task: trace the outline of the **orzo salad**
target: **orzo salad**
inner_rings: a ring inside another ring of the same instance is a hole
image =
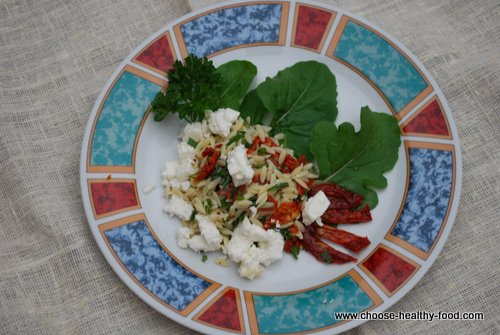
[[[399,129],[396,122],[381,113],[371,112],[366,106],[361,113],[361,131],[355,132],[351,124],[342,124],[338,128],[333,124],[336,114],[336,100],[334,112],[327,111],[327,121],[320,115],[318,121],[314,121],[314,111],[319,109],[321,101],[332,102],[323,87],[313,100],[313,109],[301,100],[303,95],[289,98],[284,110],[269,111],[276,105],[280,105],[279,96],[266,97],[275,85],[282,85],[280,75],[291,76],[302,64],[283,70],[274,78],[269,78],[254,90],[247,93],[248,86],[257,71],[245,61],[229,62],[215,69],[210,61],[189,56],[183,65],[178,61],[169,72],[169,86],[165,92],[159,92],[152,106],[156,121],[161,121],[169,112],[189,121],[179,134],[178,160],[166,162],[161,173],[167,202],[164,211],[180,219],[181,223],[176,232],[177,245],[182,248],[188,248],[203,255],[203,262],[207,259],[205,253],[217,251],[222,254],[214,261],[221,266],[227,266],[231,261],[237,263],[240,276],[250,279],[258,278],[265,269],[282,257],[284,250],[297,259],[301,249],[309,252],[320,262],[339,264],[357,261],[354,256],[370,244],[368,238],[355,235],[338,227],[339,224],[356,224],[372,221],[370,210],[376,205],[377,198],[368,181],[360,183],[368,172],[356,165],[360,155],[366,161],[372,159],[379,166],[377,172],[369,172],[371,180],[384,179],[382,174],[394,165],[399,144]],[[378,127],[391,142],[370,147],[380,134],[367,130],[371,127]],[[294,125],[309,109],[314,122]],[[262,115],[271,113],[273,118],[269,125],[264,124]],[[368,156],[382,149],[386,153],[386,158]],[[342,246],[349,252],[338,251],[329,242]],[[317,68],[316,61],[305,66]],[[207,87],[214,88],[214,92],[207,93]],[[269,86],[259,91],[262,84]],[[307,141],[305,147],[300,139]]]

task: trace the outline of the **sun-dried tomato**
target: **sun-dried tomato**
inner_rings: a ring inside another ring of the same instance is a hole
[[[300,216],[301,210],[301,206],[302,206],[301,202],[296,201],[294,202],[283,202],[265,222],[263,225],[264,229],[274,228],[278,224],[283,225],[294,220]]]
[[[300,185],[301,184],[296,183],[296,187],[298,195],[300,196],[306,193],[307,189],[306,189]],[[314,181],[314,179],[307,179],[306,182],[307,186],[310,188]]]
[[[264,144],[270,147],[274,147],[278,145],[271,139],[272,138],[266,137],[263,142],[258,135],[256,136],[253,141],[251,145],[247,150],[247,154],[251,154],[257,150],[262,144]]]
[[[341,252],[331,247],[312,234],[311,232],[306,230],[307,231],[303,234],[302,245],[304,249],[309,252],[318,260],[325,263],[344,264],[350,262],[355,262],[358,260],[351,256]]]
[[[217,150],[211,147],[208,147],[204,149],[202,153],[201,152],[202,157],[207,157],[207,159],[204,165],[202,166],[200,171],[196,178],[199,181],[204,179],[208,177],[212,174],[215,169],[216,165],[221,153]]]
[[[307,233],[311,233],[317,237],[321,237],[326,239],[334,243],[341,245],[347,249],[354,252],[359,252],[368,246],[370,243],[369,239],[365,237],[358,236],[349,232],[326,225],[323,225],[322,227],[315,225],[311,225],[306,228]]]
[[[363,196],[357,194],[353,192],[347,190],[335,184],[331,183],[320,183],[322,184],[317,184],[312,187],[309,192],[310,197],[314,196],[318,191],[323,191],[327,197],[330,201],[329,209],[352,209],[357,208],[361,204],[364,199]]]
[[[324,223],[333,224],[337,224],[348,223],[352,224],[357,223],[362,223],[371,221],[372,219],[369,206],[365,205],[364,207],[358,210],[346,209],[329,209],[325,212],[321,218]]]

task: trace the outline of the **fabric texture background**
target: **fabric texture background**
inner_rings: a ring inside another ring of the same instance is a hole
[[[194,332],[161,315],[144,303],[121,282],[104,259],[92,236],[84,214],[79,184],[79,157],[84,128],[95,100],[106,81],[126,55],[152,33],[190,11],[217,2],[208,0],[174,1],[147,0],[139,1],[0,0],[0,334],[190,334]],[[495,0],[411,1],[398,0],[356,1],[339,0],[328,2],[362,16],[383,28],[410,49],[435,78],[447,98],[459,131],[463,156],[463,192],[456,222],[444,249],[430,270],[411,292],[389,309],[393,311],[481,311],[485,313],[485,321],[374,321],[352,330],[349,334],[500,334],[500,247],[500,199],[500,80],[500,2]]]

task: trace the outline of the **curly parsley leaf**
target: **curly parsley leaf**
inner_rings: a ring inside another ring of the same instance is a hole
[[[391,115],[373,112],[367,107],[362,107],[361,112],[361,128],[357,133],[353,125],[346,122],[337,127],[331,122],[318,122],[311,133],[310,149],[318,164],[320,172],[320,178],[325,182],[332,182],[352,191],[364,196],[365,202],[373,209],[378,204],[377,192],[372,188],[386,188],[387,180],[383,174],[393,168],[398,158],[398,150],[401,143],[400,130],[396,119]]]
[[[256,68],[251,62],[238,60],[228,62],[216,68],[211,61],[205,57],[201,58],[191,54],[184,59],[184,64],[177,59],[172,68],[167,73],[168,85],[165,91],[157,94],[151,105],[151,110],[154,114],[154,121],[161,121],[170,113],[178,114],[179,118],[192,122],[201,121],[205,116],[205,110],[215,110],[222,107],[238,108],[240,102],[257,72]]]
[[[151,109],[154,114],[155,121],[161,121],[170,113],[177,113],[180,118],[192,122],[200,121],[204,118],[206,110],[211,110],[219,108],[221,103],[221,93],[223,90],[223,79],[221,74],[217,72],[212,62],[205,57],[199,58],[191,54],[185,58],[184,65],[181,61],[176,60],[172,68],[167,73],[168,81],[168,85],[164,93],[160,92],[157,94],[151,105]]]

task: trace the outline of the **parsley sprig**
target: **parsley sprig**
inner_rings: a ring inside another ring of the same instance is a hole
[[[176,60],[172,68],[167,72],[168,84],[166,91],[157,93],[157,94],[151,105],[151,109],[154,114],[155,121],[161,121],[170,113],[177,113],[180,118],[192,122],[200,121],[204,118],[206,110],[212,110],[218,108],[221,103],[221,96],[223,89],[223,79],[221,74],[217,72],[212,62],[205,57],[200,58],[190,54],[185,59],[184,65],[181,61]]]

